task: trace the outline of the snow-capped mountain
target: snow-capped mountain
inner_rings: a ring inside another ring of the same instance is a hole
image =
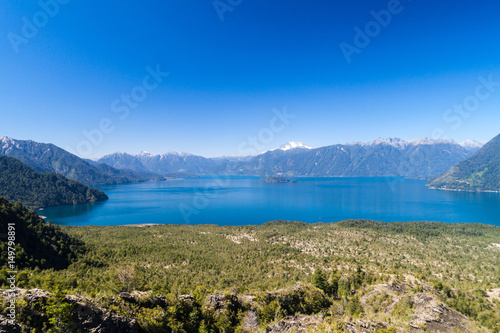
[[[119,168],[126,168],[143,171],[147,170],[153,172],[163,174],[174,173],[247,175],[270,176],[279,174],[289,176],[343,176],[360,177],[383,176],[404,176],[416,178],[431,178],[445,171],[455,164],[468,158],[479,149],[481,143],[471,142],[461,145],[452,140],[436,140],[427,138],[405,141],[398,138],[379,138],[366,143],[356,142],[347,144],[313,148],[298,142],[289,142],[279,147],[254,156],[236,157],[223,157],[207,158],[190,154],[170,152],[162,155],[154,155],[147,153],[142,153],[138,155],[128,155],[112,154],[104,157],[98,161]]]
[[[461,143],[459,144],[463,147],[466,148],[479,149],[483,147],[486,143],[487,142],[482,142],[468,139]]]
[[[304,145],[302,142],[290,141],[282,145],[278,148],[276,149],[285,151],[293,149],[313,149],[312,147]]]
[[[453,145],[457,145],[457,142],[452,139],[432,139],[425,137],[423,138],[410,140],[406,141],[399,138],[378,138],[372,141],[364,143],[362,142],[352,142],[345,145],[358,145],[366,147],[370,147],[380,145],[388,145],[397,148],[403,149],[409,146],[428,145],[449,144]],[[482,147],[484,143],[477,141],[467,140],[459,145],[465,148],[471,148],[478,149]]]
[[[96,162],[88,162],[54,145],[13,139],[6,137],[0,137],[0,154],[13,157],[39,171],[48,172],[56,172],[89,185],[113,184],[151,179],[159,175],[178,174],[247,175],[266,176],[281,175],[294,177],[299,176],[341,176],[360,177],[383,176],[403,176],[415,178],[432,178],[444,172],[454,165],[468,158],[478,151],[483,143],[469,140],[459,144],[452,140],[434,140],[426,138],[406,141],[397,138],[377,139],[367,143],[358,143],[340,144],[317,148],[312,148],[298,142],[290,142],[278,148],[255,156],[207,158],[186,153],[168,152],[162,155],[157,155],[145,152],[135,155],[124,153],[115,153],[102,157]]]
[[[204,173],[205,170],[216,166],[216,162],[212,159],[190,154],[189,153],[169,151],[165,154],[159,155],[152,154],[144,150],[141,154],[134,155],[123,153],[115,153],[104,156],[97,161],[119,169],[130,169],[140,171],[148,171],[165,175],[165,174],[176,173],[199,174]]]

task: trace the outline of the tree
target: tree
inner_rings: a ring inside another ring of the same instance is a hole
[[[326,280],[324,272],[320,269],[316,269],[314,274],[312,278],[312,284],[319,289],[325,292],[327,292],[328,286],[327,280]]]
[[[339,280],[336,274],[334,274],[336,273],[332,274],[331,282],[330,282],[328,290],[328,294],[335,297],[338,297],[339,281]]]
[[[356,317],[362,314],[363,314],[364,310],[359,300],[358,296],[354,296],[348,304],[347,309],[347,311],[351,316]]]

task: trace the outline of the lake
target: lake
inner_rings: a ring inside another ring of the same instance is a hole
[[[425,187],[425,181],[400,178],[298,178],[296,183],[268,183],[257,177],[204,176],[205,177],[99,187],[110,196],[107,202],[47,208],[38,212],[52,222],[63,225],[116,225],[149,223],[172,224],[203,224],[236,225],[260,224],[277,219],[310,222],[330,222],[351,219],[369,219],[388,222],[399,221],[430,221],[470,223],[482,223],[500,225],[500,193],[473,193],[432,190]]]

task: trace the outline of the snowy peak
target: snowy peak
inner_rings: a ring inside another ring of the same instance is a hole
[[[425,145],[444,144],[452,144],[456,145],[458,143],[452,139],[447,139],[449,140],[443,139],[432,139],[425,137],[424,138],[412,140],[410,140],[406,143],[413,145]]]
[[[168,151],[165,153],[161,155],[154,154],[147,151],[142,151],[141,153],[137,155],[133,155],[133,156],[141,158],[165,158],[171,156],[178,156],[183,157],[188,156],[192,156],[192,154],[184,152]]]
[[[426,145],[449,144],[454,145],[458,145],[458,143],[452,139],[432,139],[425,137],[423,138],[410,140],[406,141],[399,138],[378,138],[372,141],[366,143],[360,142],[351,142],[346,145],[358,145],[366,147],[372,147],[380,145],[387,145],[392,146],[396,148],[402,149],[413,146]],[[466,140],[465,142],[459,145],[465,148],[479,148],[484,144],[479,142],[471,140]]]
[[[281,150],[285,151],[293,149],[313,149],[312,147],[304,145],[304,144],[300,142],[290,141],[285,144],[274,150]]]
[[[478,149],[484,146],[486,142],[482,142],[468,139],[461,143],[460,142],[460,146],[464,147],[465,148],[470,148],[468,149],[476,148]]]
[[[383,144],[393,146],[398,148],[402,148],[406,146],[406,142],[403,140],[399,138],[390,138],[384,139],[379,137],[379,138],[376,139],[372,141],[367,144],[369,146],[374,146]]]

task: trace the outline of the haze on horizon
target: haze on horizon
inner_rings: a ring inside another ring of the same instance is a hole
[[[94,158],[118,151],[135,154],[145,150],[159,155],[170,150],[208,156],[240,154],[239,147],[251,137],[258,137],[263,150],[273,149],[288,141],[299,141],[313,147],[357,141],[367,142],[379,137],[397,137],[407,140],[421,138],[488,141],[498,134],[500,95],[500,64],[497,38],[500,3],[490,0],[477,3],[466,1],[363,1],[359,0],[323,1],[313,4],[292,3],[285,1],[227,1],[192,3],[171,1],[115,2],[43,0],[39,2],[5,2],[0,5],[1,22],[0,95],[2,102],[0,136],[53,143],[85,158]]]

